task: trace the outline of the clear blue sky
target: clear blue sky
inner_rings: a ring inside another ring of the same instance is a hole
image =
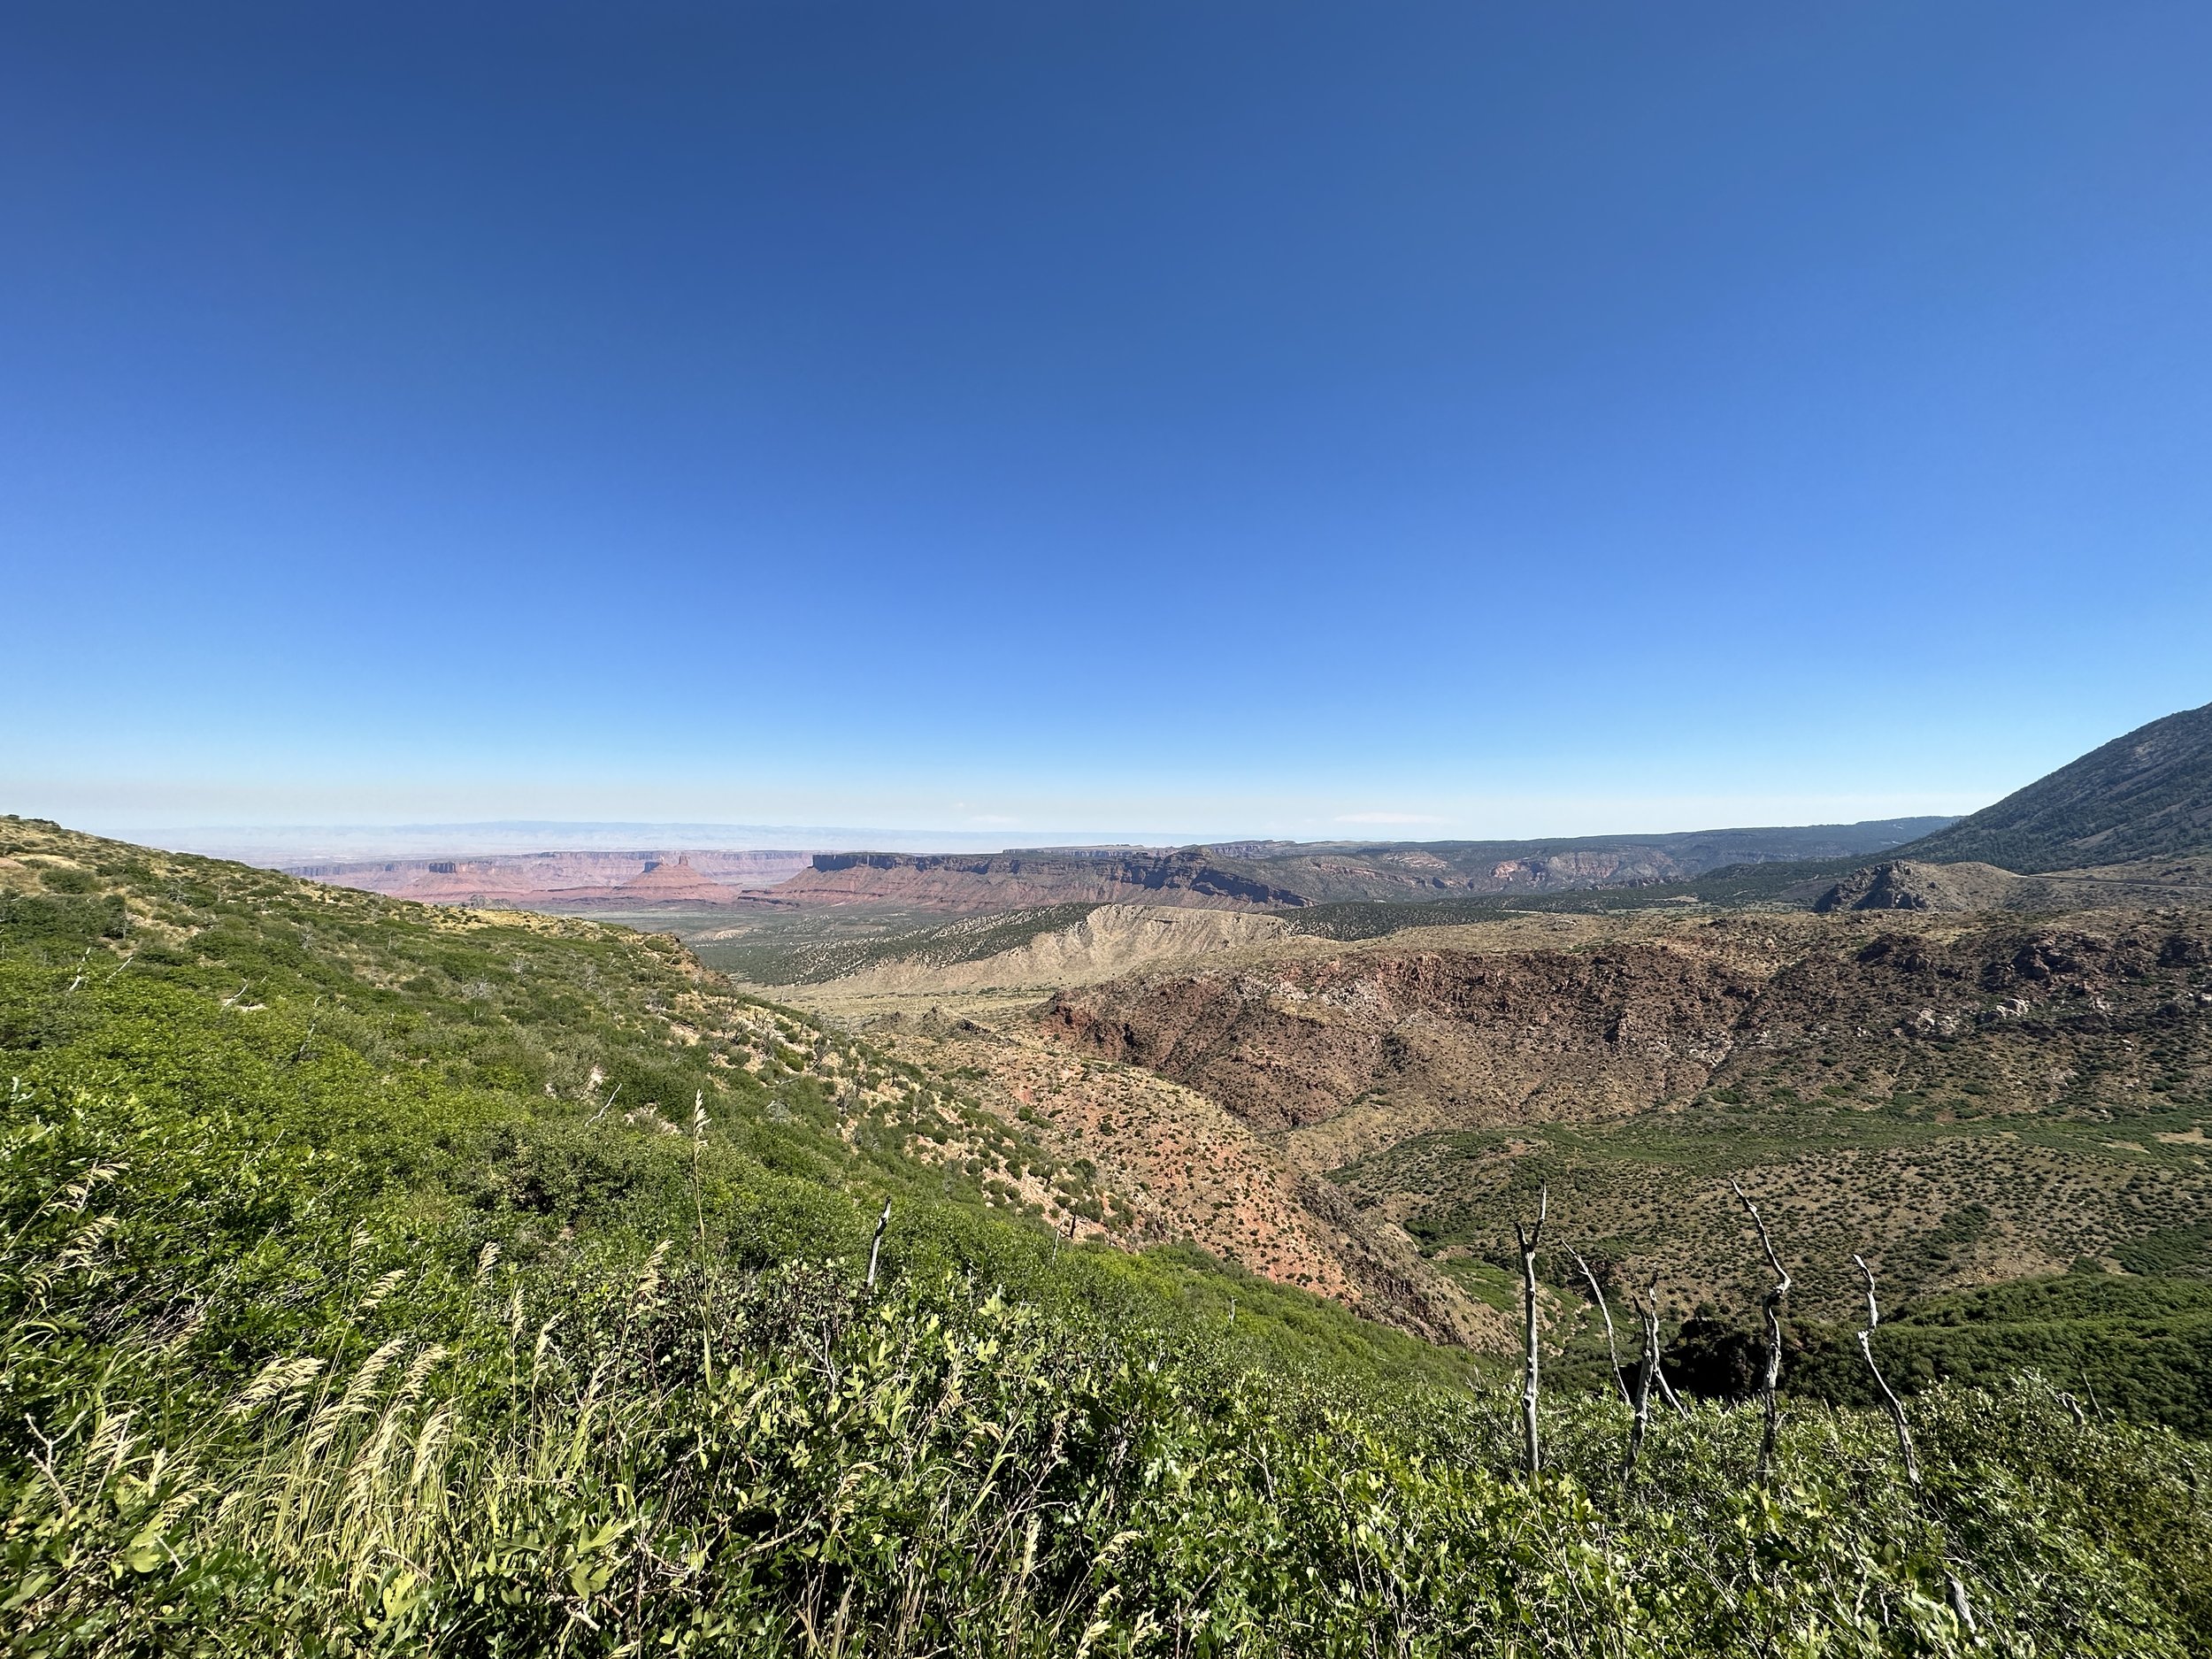
[[[2203,4],[111,4],[15,3],[0,14],[0,561],[7,616],[0,807],[97,825],[572,818],[1339,835],[1551,833],[1858,818],[1974,807],[2142,719],[2212,699],[2212,14]]]

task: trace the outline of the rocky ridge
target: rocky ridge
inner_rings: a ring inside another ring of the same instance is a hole
[[[1114,903],[1099,906],[1071,926],[1038,934],[1025,944],[968,963],[940,965],[912,960],[893,960],[838,979],[839,993],[849,997],[918,990],[941,995],[982,990],[1028,990],[1038,993],[1115,978],[1136,970],[1199,962],[1230,952],[1283,943],[1290,936],[1284,922],[1276,916],[1208,909]]]

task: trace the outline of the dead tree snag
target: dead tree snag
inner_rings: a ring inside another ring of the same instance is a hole
[[[1539,1208],[1533,1225],[1525,1228],[1517,1217],[1513,1220],[1522,1265],[1525,1310],[1525,1367],[1521,1401],[1527,1472],[1532,1477],[1541,1471],[1538,1417],[1540,1374],[1540,1332],[1535,1255],[1548,1212],[1548,1187],[1540,1189]]]
[[[1884,1398],[1892,1418],[1909,1483],[1917,1487],[1921,1478],[1904,1409],[1879,1371],[1871,1346],[1872,1333],[1880,1322],[1875,1278],[1862,1256],[1855,1256],[1853,1259],[1865,1279],[1868,1315],[1866,1326],[1859,1332],[1857,1340],[1870,1372]]]
[[[1730,1184],[1753,1223],[1775,1281],[1762,1301],[1766,1329],[1767,1345],[1761,1392],[1764,1419],[1758,1463],[1758,1480],[1763,1485],[1770,1472],[1778,1430],[1778,1386],[1782,1361],[1782,1309],[1793,1283],[1778,1259],[1760,1211],[1734,1179]]]
[[[1608,1302],[1599,1281],[1587,1263],[1578,1252],[1569,1251],[1570,1255],[1589,1286],[1602,1319],[1607,1339],[1609,1356],[1616,1382],[1624,1401],[1632,1406],[1628,1384],[1619,1363],[1615,1329]]]

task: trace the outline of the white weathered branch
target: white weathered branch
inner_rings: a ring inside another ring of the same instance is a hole
[[[1916,1487],[1920,1485],[1921,1477],[1903,1406],[1883,1377],[1872,1350],[1872,1333],[1881,1322],[1874,1276],[1863,1257],[1856,1255],[1852,1258],[1865,1278],[1868,1315],[1866,1326],[1859,1332],[1857,1340],[1870,1372],[1886,1402],[1893,1424],[1909,1483]]]
[[[1632,1421],[1629,1441],[1622,1469],[1623,1484],[1632,1481],[1648,1428],[1651,1389],[1659,1367],[1658,1317],[1655,1277],[1647,1287],[1646,1301],[1638,1309],[1642,1339],[1636,1383],[1631,1400]]]
[[[1768,1264],[1774,1274],[1774,1282],[1762,1301],[1767,1332],[1767,1349],[1762,1390],[1764,1421],[1758,1465],[1758,1479],[1763,1484],[1770,1469],[1778,1428],[1778,1386],[1782,1361],[1782,1306],[1793,1283],[1780,1262],[1760,1212],[1738,1182],[1732,1179],[1730,1185],[1752,1221]]]
[[[1625,1402],[1632,1404],[1629,1387],[1619,1363],[1615,1329],[1608,1302],[1599,1281],[1588,1263],[1578,1253],[1570,1250],[1570,1255],[1589,1286],[1602,1319],[1607,1339],[1609,1356],[1617,1385]]]
[[[877,1282],[880,1246],[891,1215],[892,1204],[890,1198],[887,1198],[873,1233],[866,1274],[865,1287],[872,1292]]]
[[[1535,1256],[1548,1213],[1548,1186],[1540,1189],[1539,1208],[1532,1225],[1525,1228],[1517,1216],[1513,1221],[1521,1259],[1524,1286],[1525,1352],[1525,1370],[1521,1399],[1526,1469],[1532,1477],[1541,1470],[1538,1417],[1540,1379],[1540,1331]]]

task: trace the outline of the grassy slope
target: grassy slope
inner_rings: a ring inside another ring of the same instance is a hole
[[[1755,1422],[1724,1412],[1655,1425],[1639,1496],[1617,1495],[1620,1415],[1601,1400],[1555,1407],[1544,1425],[1555,1476],[1518,1481],[1509,1402],[1448,1380],[1450,1363],[1302,1296],[1224,1274],[1202,1256],[1072,1249],[890,1134],[951,1091],[708,983],[672,945],[591,926],[442,914],[5,822],[0,927],[0,1601],[10,1652],[1082,1651],[1678,1653],[1818,1646],[1837,1653],[1966,1651],[1952,1578],[2001,1642],[2076,1653],[2203,1652],[2212,1632],[2203,1454],[2153,1431],[2071,1422],[2045,1391],[1939,1395],[1917,1409],[1927,1488],[1899,1484],[1879,1418],[1849,1414],[1793,1422],[1771,1492],[1747,1479]],[[860,1284],[870,1208],[887,1191],[897,1203],[880,1289]]]

